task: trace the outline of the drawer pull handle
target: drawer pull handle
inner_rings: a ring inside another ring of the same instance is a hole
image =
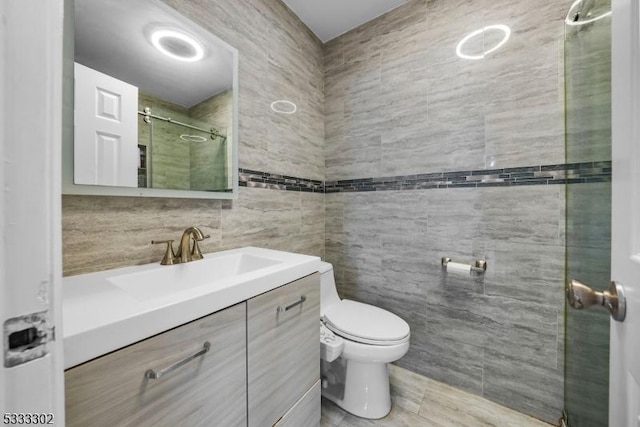
[[[277,312],[284,312],[289,310],[295,307],[296,306],[301,304],[306,301],[306,296],[302,295],[299,300],[285,307],[279,306],[277,308]]]
[[[203,355],[209,351],[211,346],[210,342],[206,341],[203,345],[202,349],[196,353],[181,360],[161,370],[157,370],[149,369],[144,374],[145,378],[150,379],[160,379],[164,375],[169,373],[179,368],[193,360]]]

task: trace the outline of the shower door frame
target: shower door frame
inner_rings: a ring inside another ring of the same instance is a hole
[[[578,1],[571,4],[565,20],[564,48],[565,124],[565,164],[588,163],[604,172],[611,164],[611,35],[612,21],[610,0],[600,0],[587,5],[580,5]],[[571,309],[568,304],[565,309],[564,372],[564,422],[573,427],[601,427],[607,424],[609,387],[609,315],[605,310],[594,308],[582,311]],[[611,238],[609,229],[611,222],[611,178],[609,169],[600,179],[581,182],[569,180],[565,187],[566,216],[565,231],[565,284],[576,278],[599,290],[606,287],[611,277]],[[585,22],[576,22],[574,14],[577,9]],[[589,20],[591,12],[596,18]]]

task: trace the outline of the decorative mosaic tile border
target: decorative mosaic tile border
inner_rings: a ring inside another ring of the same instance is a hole
[[[501,187],[529,185],[567,184],[597,182],[611,182],[611,161],[591,162],[493,169],[471,170],[384,177],[376,177],[350,180],[322,181],[273,174],[245,169],[240,169],[239,186],[275,189],[281,190],[325,193],[432,189],[479,187]]]
[[[273,189],[289,191],[296,191],[324,193],[324,182],[322,181],[269,173],[239,168],[239,186],[245,187]]]

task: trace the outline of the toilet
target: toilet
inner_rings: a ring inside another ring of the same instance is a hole
[[[363,418],[378,419],[387,415],[391,409],[388,364],[399,359],[405,355],[409,349],[410,327],[404,320],[392,313],[374,306],[349,300],[341,300],[337,292],[332,264],[323,262],[320,269],[321,277],[321,322],[329,331],[325,334],[321,334],[322,352],[321,363],[322,395],[350,413]],[[342,349],[338,357],[326,357],[327,344]],[[332,336],[328,344],[325,338],[327,334]]]

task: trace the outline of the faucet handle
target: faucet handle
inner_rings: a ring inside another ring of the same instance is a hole
[[[194,260],[198,260],[203,258],[203,255],[199,247],[198,242],[211,237],[209,236],[211,235],[206,235],[201,239],[196,239],[194,235],[193,246],[191,253],[192,259]]]
[[[151,243],[154,244],[161,244],[166,243],[167,245],[165,253],[161,262],[159,263],[162,265],[173,265],[175,262],[176,256],[173,250],[173,245],[172,245],[174,240],[152,240]]]

